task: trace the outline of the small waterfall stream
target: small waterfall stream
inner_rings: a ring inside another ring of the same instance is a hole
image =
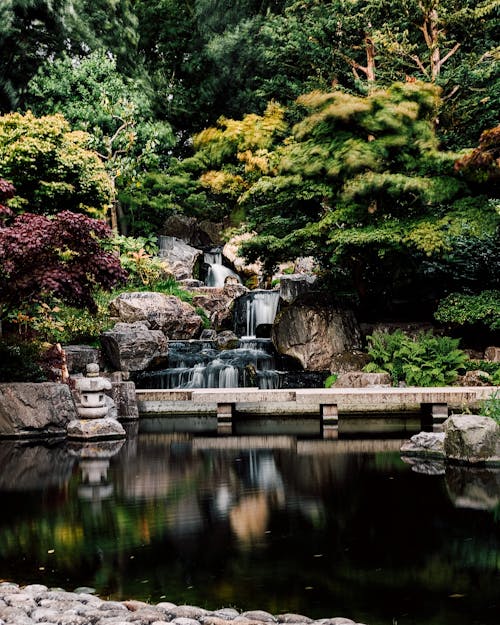
[[[234,278],[241,283],[240,277],[232,270],[224,265],[222,261],[222,254],[220,248],[217,248],[204,253],[203,259],[205,264],[209,266],[208,272],[205,281],[206,286],[223,288],[226,278],[230,277]]]
[[[245,299],[246,311],[246,332],[245,337],[252,338],[256,338],[259,325],[268,328],[273,324],[277,311],[279,300],[279,291],[256,290],[240,299]]]

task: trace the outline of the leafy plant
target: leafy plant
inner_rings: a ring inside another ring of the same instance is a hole
[[[466,371],[476,371],[478,370],[487,373],[490,377],[488,380],[491,384],[500,385],[500,363],[486,360],[481,360],[471,359],[465,363],[465,367]]]
[[[417,337],[413,338],[399,330],[393,333],[376,332],[367,338],[369,346],[368,353],[372,361],[363,369],[368,372],[389,372],[395,385],[403,381],[410,386],[441,386],[453,383],[458,376],[459,370],[463,369],[468,357],[463,351],[458,348],[459,340],[448,337],[437,337],[432,332],[420,333]]]
[[[334,374],[329,375],[324,382],[324,387],[326,388],[330,388],[334,385],[338,378],[338,374],[336,373],[332,373]]]
[[[0,317],[24,305],[46,302],[56,297],[69,304],[95,310],[94,294],[98,288],[109,289],[125,279],[126,275],[116,254],[103,248],[111,234],[110,228],[102,221],[68,211],[64,211],[52,217],[26,213],[13,218],[6,217],[7,225],[0,223]]]
[[[129,237],[121,235],[115,235],[111,243],[112,248],[118,252],[121,264],[128,274],[128,285],[134,287],[146,286],[152,288],[164,278],[168,273],[168,269],[165,263],[157,257],[158,251],[157,239],[155,235],[151,235],[147,237]]]
[[[500,426],[500,391],[496,391],[487,399],[482,401],[480,407],[480,414],[484,416],[492,417]]]
[[[492,330],[500,330],[500,290],[487,290],[477,294],[471,295],[460,293],[453,293],[449,295],[441,301],[434,315],[439,322],[461,325],[480,323]]]

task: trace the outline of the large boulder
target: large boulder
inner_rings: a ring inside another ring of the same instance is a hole
[[[189,245],[183,241],[175,237],[167,236],[159,236],[159,255],[166,263],[169,270],[177,280],[188,279],[193,278],[194,267],[198,258],[202,255],[202,251]]]
[[[220,245],[222,242],[221,234],[223,225],[205,220],[199,221],[193,217],[187,217],[183,215],[176,214],[167,218],[162,228],[162,235],[174,237],[196,247],[209,247],[215,245]]]
[[[285,302],[290,303],[297,299],[298,296],[311,290],[317,279],[317,276],[306,274],[289,274],[279,276],[280,284],[280,298]]]
[[[65,345],[64,348],[68,370],[70,374],[85,373],[87,365],[92,363],[95,364],[99,364],[100,360],[100,350],[91,346],[85,345]]]
[[[485,353],[485,359],[492,362],[500,362],[500,347],[492,346],[490,346],[486,348]]]
[[[272,329],[272,340],[278,352],[292,357],[299,361],[304,369],[313,371],[334,370],[334,358],[340,354],[361,348],[361,336],[359,328],[353,313],[347,309],[327,303],[322,303],[319,297],[311,297],[298,299],[278,314]]]
[[[7,437],[27,437],[65,435],[67,426],[71,420],[76,418],[76,409],[69,386],[63,384],[46,382],[48,383],[0,383],[0,436]]]
[[[111,329],[101,334],[101,342],[106,355],[113,368],[120,371],[141,371],[160,364],[165,361],[168,354],[168,342],[164,334],[159,330],[152,330],[146,322],[139,321],[132,323],[118,323]]]
[[[129,324],[141,321],[148,321],[152,330],[161,330],[169,339],[178,340],[194,338],[201,332],[203,324],[201,317],[197,314],[192,306],[174,296],[153,292],[127,292],[121,294],[109,303],[109,308],[111,315],[118,317],[120,321]]]
[[[474,415],[452,415],[444,423],[445,438],[444,445],[445,454],[448,459],[461,462],[473,463],[492,462],[500,462],[500,426],[490,417]]]

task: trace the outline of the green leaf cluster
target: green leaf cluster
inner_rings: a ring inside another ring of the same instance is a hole
[[[0,117],[0,170],[3,176],[15,185],[16,194],[9,204],[10,208],[18,212],[28,211],[40,214],[53,214],[66,210],[88,214],[93,217],[101,217],[105,216],[111,193],[111,183],[103,163],[96,153],[89,148],[91,136],[83,131],[72,131],[67,121],[60,114],[35,117],[30,111],[25,114],[13,113]]]
[[[444,336],[434,336],[432,332],[422,333],[412,338],[401,331],[390,333],[377,332],[367,337],[368,343],[368,351],[371,361],[363,369],[368,372],[386,372],[390,374],[395,385],[402,382],[410,386],[442,386],[451,384],[457,379],[460,370],[464,368],[468,358],[467,354],[458,348],[459,340]]]
[[[434,316],[438,322],[462,326],[467,325],[481,324],[492,330],[500,330],[500,290],[487,290],[476,294],[452,293],[442,300],[440,302]]]
[[[480,415],[485,416],[492,418],[500,425],[500,391],[495,391],[491,396],[491,397],[481,402],[480,409]]]

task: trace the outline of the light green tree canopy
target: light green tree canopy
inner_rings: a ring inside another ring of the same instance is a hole
[[[440,151],[433,123],[439,103],[439,88],[427,83],[396,83],[388,89],[374,89],[365,98],[340,91],[310,93],[299,98],[298,104],[303,110],[302,119],[292,128],[288,137],[265,153],[259,143],[248,141],[258,127],[257,120],[248,126],[249,115],[241,122],[224,120],[225,130],[209,129],[197,137],[201,158],[209,159],[201,182],[226,194],[231,188],[237,193],[236,202],[245,209],[250,227],[259,235],[245,247],[249,257],[261,257],[270,268],[280,261],[306,253],[315,255],[325,271],[344,276],[362,298],[370,290],[388,290],[427,272],[438,274],[438,265],[449,263],[457,240],[473,242],[496,233],[500,218],[493,200],[471,189],[454,167],[458,154]],[[239,128],[243,138],[232,132],[228,128]]]
[[[93,217],[104,217],[111,198],[111,183],[104,164],[95,151],[88,148],[91,141],[90,135],[82,131],[72,131],[69,124],[61,114],[50,115],[37,118],[30,111],[25,114],[13,113],[0,117],[0,171],[3,177],[13,183],[16,189],[16,195],[10,202],[10,207],[18,212],[28,211],[43,214],[55,214],[65,209],[88,214]]]

